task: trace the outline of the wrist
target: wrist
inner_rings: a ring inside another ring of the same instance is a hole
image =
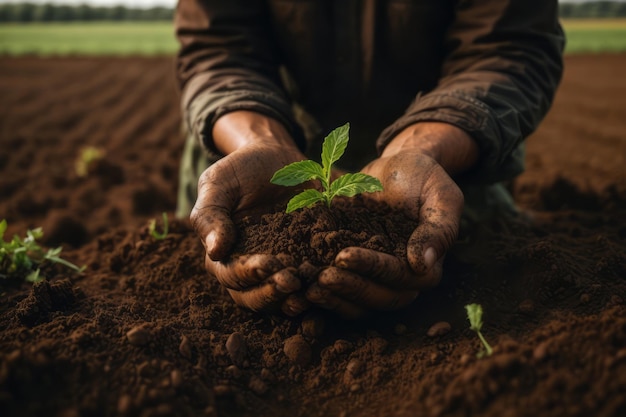
[[[298,150],[296,143],[292,138],[287,129],[282,123],[275,119],[256,112],[242,110],[227,113],[222,116],[215,122],[212,132],[214,144],[217,150],[222,154],[227,155],[239,149],[253,145],[257,146],[260,145],[275,146],[283,149],[288,149],[292,148]]]
[[[419,122],[409,126],[396,135],[384,149],[382,156],[391,156],[401,152],[419,152],[432,158],[442,166],[450,175],[458,174],[470,169],[476,164],[479,154],[479,147],[473,138],[463,130],[451,124],[439,122]]]

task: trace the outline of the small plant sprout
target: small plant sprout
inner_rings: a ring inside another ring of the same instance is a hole
[[[346,124],[332,131],[324,140],[321,156],[322,164],[309,160],[295,162],[276,171],[270,181],[274,184],[284,186],[295,186],[311,180],[319,180],[324,191],[320,192],[315,189],[308,189],[294,196],[288,203],[286,212],[289,213],[298,209],[312,206],[318,202],[324,202],[329,208],[334,197],[339,196],[352,197],[360,193],[381,191],[383,187],[378,179],[363,173],[351,173],[345,174],[331,182],[332,166],[344,154],[349,138],[349,123]]]
[[[101,149],[93,146],[87,146],[82,149],[75,163],[75,171],[78,177],[86,177],[89,173],[90,166],[95,162],[101,159],[105,156],[105,152]]]
[[[477,356],[479,357],[489,356],[493,353],[493,349],[491,347],[485,339],[481,332],[482,324],[483,326],[482,316],[483,312],[481,304],[470,304],[465,306],[470,324],[470,329],[476,332],[484,347],[484,350],[481,350]]]
[[[40,270],[39,265],[46,261],[63,265],[79,273],[85,269],[85,266],[79,267],[61,258],[60,255],[62,248],[60,247],[44,251],[37,242],[43,235],[42,229],[38,228],[26,231],[26,235],[23,239],[16,235],[9,241],[4,241],[4,235],[8,225],[4,218],[0,223],[0,278],[5,279],[17,278],[24,279],[29,282],[37,282],[43,279],[40,275]]]
[[[156,219],[152,219],[149,224],[149,232],[152,237],[157,240],[162,240],[166,238],[168,234],[169,230],[168,215],[164,212],[162,213],[163,225],[163,232],[158,232],[156,229]]]

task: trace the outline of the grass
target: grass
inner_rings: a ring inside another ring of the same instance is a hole
[[[0,24],[0,54],[20,55],[24,54],[55,55],[144,55],[174,54],[178,47],[174,34],[173,24],[169,22],[94,22],[96,23]],[[562,21],[568,38],[566,53],[609,52],[626,52],[626,19],[570,19]]]
[[[609,52],[613,53],[626,52],[626,19],[569,19],[562,22],[567,38],[566,53],[570,54],[579,53],[588,53]]]
[[[0,24],[0,54],[21,55],[26,54],[49,55],[148,55],[173,54],[178,48],[172,23],[168,22],[106,22],[80,23],[18,24]]]

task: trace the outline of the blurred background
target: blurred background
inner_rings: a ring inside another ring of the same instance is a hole
[[[171,19],[176,0],[133,0],[122,2],[118,0],[61,0],[54,2],[43,0],[20,1],[10,0],[0,0],[0,53],[6,54],[172,54],[176,49],[176,42],[172,35]],[[560,2],[560,12],[568,37],[567,53],[596,52],[620,52],[626,50],[626,1],[601,1],[569,0]]]

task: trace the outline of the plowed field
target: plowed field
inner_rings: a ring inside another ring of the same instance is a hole
[[[185,221],[174,221],[167,239],[157,242],[148,233],[148,220],[175,209],[178,163],[184,145],[171,58],[0,58],[0,217],[9,221],[8,235],[43,225],[46,245],[64,245],[63,257],[88,268],[79,276],[58,268],[47,271],[50,280],[33,286],[27,283],[0,288],[0,415],[5,416],[380,416],[626,416],[626,143],[626,55],[568,56],[565,76],[554,106],[543,125],[528,141],[527,172],[513,183],[514,198],[532,215],[532,223],[493,223],[474,233],[472,246],[462,242],[447,262],[442,285],[420,296],[408,310],[348,323],[319,311],[294,319],[256,314],[237,308],[223,289],[205,274],[203,248]],[[494,347],[494,355],[478,359],[479,341],[468,328],[464,305],[473,301],[484,305],[484,334]],[[100,147],[107,154],[87,177],[78,177],[74,164],[84,146]]]

